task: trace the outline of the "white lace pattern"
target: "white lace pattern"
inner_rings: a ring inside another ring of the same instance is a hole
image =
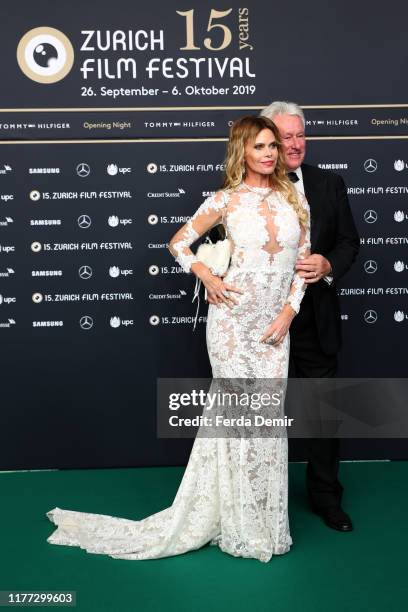
[[[283,554],[289,550],[291,543],[287,507],[287,438],[254,438],[210,439],[197,436],[182,481],[172,506],[141,521],[137,521],[55,508],[47,513],[48,518],[58,527],[48,539],[50,543],[81,547],[91,553],[108,554],[115,558],[138,560],[177,555],[210,543],[235,556],[255,558],[266,563],[275,554]],[[170,249],[186,272],[197,259],[190,249],[191,243],[223,219],[233,244],[232,260],[225,281],[243,290],[243,295],[236,294],[238,303],[234,308],[209,306],[207,329],[207,345],[214,378],[236,378],[287,379],[289,340],[288,335],[280,345],[259,343],[259,339],[267,327],[288,302],[297,313],[305,288],[303,281],[294,271],[295,260],[310,253],[309,230],[302,227],[292,206],[277,193],[269,189],[253,188],[243,184],[233,191],[219,192],[205,201],[185,226],[179,230],[171,242]],[[309,210],[305,199],[301,204]]]

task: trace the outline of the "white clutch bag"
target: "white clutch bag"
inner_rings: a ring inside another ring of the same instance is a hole
[[[208,236],[205,242],[200,245],[195,256],[210,269],[212,273],[218,276],[221,276],[225,274],[229,266],[231,255],[231,245],[230,241],[227,237],[214,243],[213,244]]]
[[[226,228],[224,226],[226,237],[223,239],[213,243],[209,237],[207,237],[206,241],[200,245],[196,252],[196,256],[200,262],[204,263],[211,271],[215,276],[223,276],[227,272],[230,262],[232,250],[231,242],[228,237]],[[197,277],[193,297],[192,303],[197,299],[197,308],[194,323],[194,330],[195,330],[200,304],[200,298],[199,293],[201,285],[201,281]],[[207,297],[207,292],[205,289],[205,300]]]

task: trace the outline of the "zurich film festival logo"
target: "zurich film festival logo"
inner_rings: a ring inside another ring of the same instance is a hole
[[[74,51],[71,43],[64,33],[54,28],[48,27],[38,27],[27,32],[21,39],[17,48],[17,60],[20,68],[25,75],[32,80],[44,84],[48,84],[55,83],[63,79],[69,73],[72,68],[74,60]]]

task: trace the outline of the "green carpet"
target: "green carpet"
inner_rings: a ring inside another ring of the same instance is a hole
[[[255,560],[237,559],[223,553],[216,547],[209,547],[177,557],[150,561],[124,561],[87,553],[81,549],[48,545],[45,540],[54,528],[44,515],[47,510],[56,507],[140,519],[171,504],[183,472],[183,468],[152,468],[5,473],[0,474],[0,515],[1,535],[0,590],[77,590],[77,610],[90,612],[177,611],[194,612],[256,610],[260,612],[361,612],[398,612],[407,609],[408,596],[407,573],[408,531],[406,525],[408,462],[343,463],[341,467],[341,479],[345,489],[344,506],[354,520],[355,532],[339,533],[327,528],[319,518],[309,512],[304,493],[304,464],[290,465],[290,520],[294,546],[289,554],[275,557],[267,565]]]

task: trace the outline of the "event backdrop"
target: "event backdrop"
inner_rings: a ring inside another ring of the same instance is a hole
[[[256,114],[274,99],[294,99],[306,109],[308,142],[307,161],[343,175],[361,238],[361,255],[338,289],[341,301],[344,337],[339,373],[353,377],[402,377],[406,375],[408,245],[408,111],[406,78],[406,4],[397,0],[374,10],[371,3],[324,2],[253,3],[152,1],[143,5],[127,0],[59,3],[15,0],[1,24],[0,175],[0,318],[2,414],[0,469],[182,464],[188,456],[190,441],[156,438],[156,377],[206,377],[210,373],[205,344],[206,307],[202,307],[194,332],[193,276],[184,274],[166,249],[170,236],[221,183],[226,136],[232,120],[244,114]],[[349,441],[342,447],[346,458],[408,458],[405,440]]]

